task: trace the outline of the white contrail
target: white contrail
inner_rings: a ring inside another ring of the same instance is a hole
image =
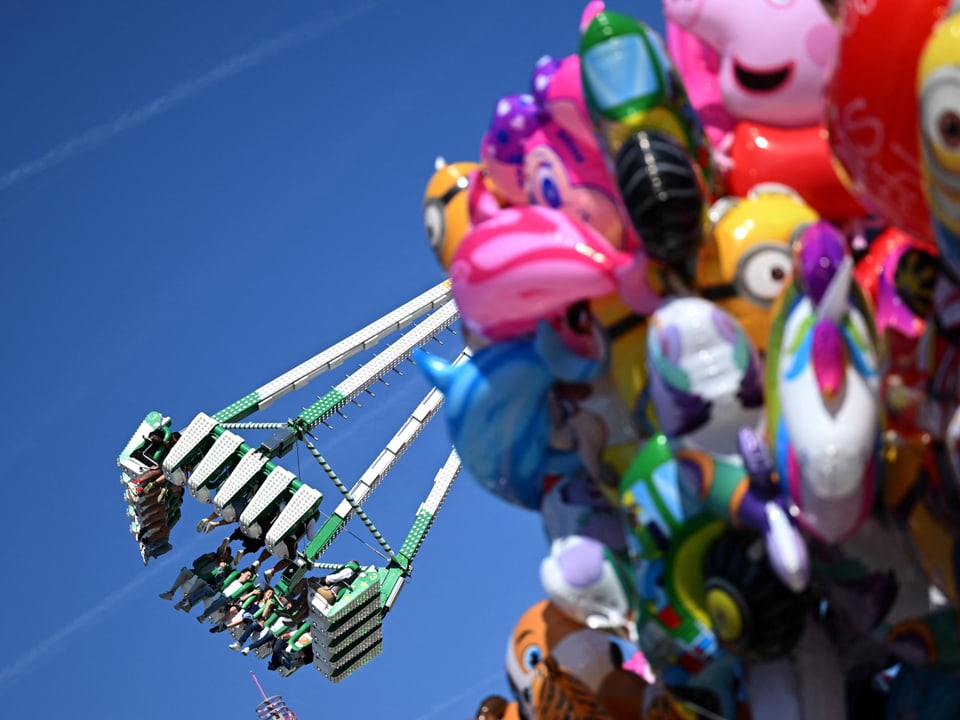
[[[55,147],[40,157],[24,163],[0,176],[0,192],[26,179],[38,175],[76,155],[91,149],[128,130],[143,124],[157,116],[172,109],[206,89],[262,62],[270,57],[304,44],[326,34],[387,0],[373,0],[361,3],[350,3],[349,8],[332,16],[306,23],[266,40],[244,52],[223,61],[204,74],[177,86],[152,101],[94,127]]]
[[[158,571],[169,571],[167,562],[140,574],[128,584],[108,594],[104,600],[82,613],[73,620],[36,645],[28,652],[0,669],[0,692],[4,689],[16,678],[29,670],[51,653],[62,649],[63,642],[78,631],[86,628],[120,601],[148,580],[153,579]],[[177,552],[163,558],[165,560],[178,558],[197,545],[201,536],[189,542]]]
[[[5,686],[16,677],[21,675],[51,652],[59,648],[65,639],[81,629],[87,626],[152,576],[145,572],[125,586],[107,596],[105,600],[81,614],[71,622],[42,641],[29,652],[4,667],[0,672],[0,688]]]

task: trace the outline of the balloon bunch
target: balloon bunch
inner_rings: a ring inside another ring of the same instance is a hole
[[[473,356],[456,367],[420,351],[415,361],[445,396],[449,433],[466,469],[482,486],[511,504],[541,513],[550,549],[540,573],[552,610],[583,627],[636,644],[651,665],[647,699],[635,700],[636,717],[652,708],[655,687],[673,700],[694,697],[704,715],[835,719],[854,716],[879,697],[890,716],[954,717],[960,706],[960,623],[960,220],[960,44],[960,20],[946,0],[921,0],[908,19],[892,0],[841,3],[753,1],[748,10],[715,0],[664,0],[667,42],[645,24],[594,1],[582,13],[578,53],[536,62],[528,91],[498,98],[475,163],[439,164],[423,199],[428,238],[450,280]],[[517,685],[515,698],[527,717],[554,717]]]

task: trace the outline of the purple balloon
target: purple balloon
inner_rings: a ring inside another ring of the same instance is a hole
[[[841,231],[828,221],[821,220],[804,229],[797,241],[796,267],[806,292],[814,303],[819,303],[846,254],[846,240]]]
[[[523,162],[525,141],[536,131],[540,124],[540,110],[533,96],[528,94],[512,94],[504,96],[497,102],[487,136],[487,152],[502,163],[519,164]]]
[[[561,65],[561,61],[549,55],[545,55],[538,60],[535,66],[531,79],[531,92],[539,108],[546,108],[546,94],[554,75]]]

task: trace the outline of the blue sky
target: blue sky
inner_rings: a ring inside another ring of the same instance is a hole
[[[443,279],[428,247],[421,224],[421,198],[435,156],[473,161],[494,103],[504,93],[524,91],[540,54],[566,55],[576,49],[580,0],[491,0],[481,3],[338,0],[290,2],[5,2],[0,9],[0,246],[5,274],[0,293],[6,328],[0,356],[7,381],[0,436],[6,468],[0,499],[7,510],[0,546],[5,640],[0,648],[0,701],[4,717],[251,718],[259,696],[247,672],[255,669],[268,693],[281,693],[303,720],[354,713],[413,720],[469,717],[484,694],[506,691],[502,656],[515,619],[542,595],[536,570],[546,548],[538,517],[489,498],[465,475],[458,481],[415,563],[414,575],[384,625],[384,654],[336,686],[309,667],[284,680],[157,598],[179,569],[222,537],[200,536],[192,527],[210,509],[188,498],[171,553],[144,568],[127,526],[115,458],[147,410],[159,409],[182,428],[200,411],[213,413]],[[412,367],[330,430],[319,428],[320,448],[349,486],[383,446],[429,387]],[[397,547],[450,444],[437,422],[381,486],[367,511]],[[358,360],[315,380],[291,405],[293,414],[358,366]],[[377,562],[361,524],[333,547],[365,562]],[[333,509],[336,491],[303,456],[290,467],[327,495],[321,509]],[[658,2],[610,4],[662,27]],[[451,335],[443,350],[454,351],[460,338]]]

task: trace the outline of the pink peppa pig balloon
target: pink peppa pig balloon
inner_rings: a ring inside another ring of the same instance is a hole
[[[783,127],[798,127],[819,123],[822,115],[824,94],[839,43],[839,29],[818,0],[663,0],[666,20],[700,38],[719,55],[718,82],[725,107],[734,117]]]
[[[752,0],[734,5],[728,0],[664,0],[670,49],[677,57],[677,66],[714,145],[716,162],[723,172],[727,194],[742,195],[759,183],[781,183],[791,187],[822,216],[843,226],[868,214],[859,198],[850,191],[835,162],[826,127],[826,90],[836,63],[840,41],[839,25],[820,0]]]

